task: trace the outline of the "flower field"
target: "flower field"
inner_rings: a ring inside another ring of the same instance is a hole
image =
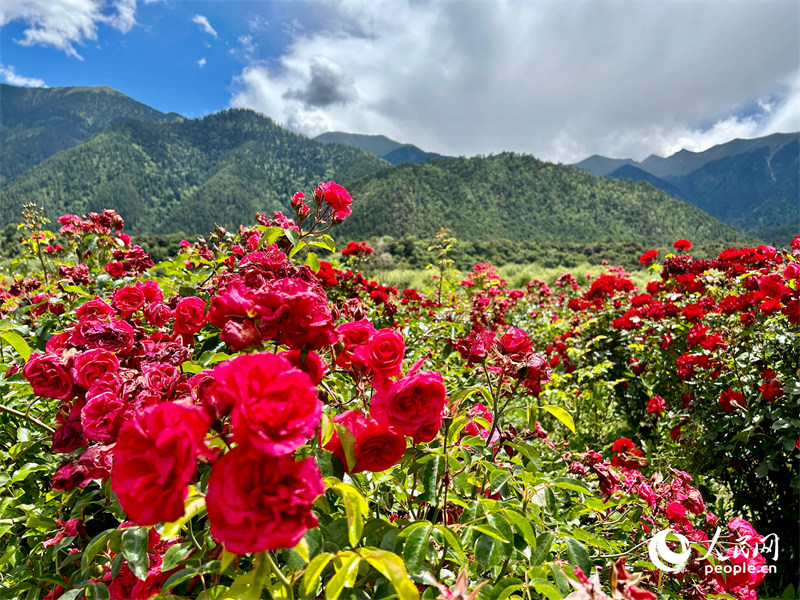
[[[251,225],[182,243],[180,254],[158,265],[124,233],[123,220],[113,211],[60,217],[56,236],[36,208],[27,206],[21,228],[27,256],[3,275],[0,400],[0,598],[60,599],[203,598],[469,600],[719,598],[794,598],[798,588],[798,509],[800,432],[800,236],[785,250],[763,246],[725,250],[712,260],[692,258],[690,240],[676,240],[672,255],[642,254],[651,281],[641,290],[620,267],[578,280],[564,272],[551,287],[539,279],[513,290],[491,265],[478,264],[466,276],[453,271],[446,231],[431,248],[432,276],[426,289],[399,289],[368,279],[361,270],[373,251],[362,241],[337,250],[332,233],[351,213],[349,193],[332,181],[292,198],[293,216],[258,214]]]

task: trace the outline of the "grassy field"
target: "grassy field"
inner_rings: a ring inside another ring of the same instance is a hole
[[[561,273],[568,271],[580,281],[586,281],[586,274],[598,275],[604,268],[588,263],[582,263],[572,268],[558,267],[549,268],[533,264],[507,264],[498,268],[499,274],[508,280],[509,285],[513,288],[524,288],[527,283],[533,279],[542,279],[552,286],[555,281]],[[431,286],[434,270],[418,269],[393,269],[389,270],[367,270],[367,275],[385,285],[395,285],[401,289],[408,287],[419,289],[424,289]],[[642,269],[631,273],[631,278],[638,287],[643,288],[650,279],[655,275]],[[461,272],[462,278],[466,276],[466,272]]]

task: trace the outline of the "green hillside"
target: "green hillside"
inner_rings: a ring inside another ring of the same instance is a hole
[[[451,228],[457,238],[467,240],[503,238],[544,242],[636,242],[653,245],[670,244],[675,238],[687,238],[699,243],[712,242],[738,243],[753,240],[687,203],[676,199],[646,183],[598,177],[569,166],[542,162],[532,156],[504,153],[487,157],[463,158],[401,165],[366,176],[349,187],[354,200],[353,216],[342,225],[342,233],[351,238],[379,235],[431,237],[442,226]]]
[[[115,207],[125,219],[129,230],[135,233],[166,233],[180,231],[190,234],[207,232],[217,223],[230,226],[251,222],[255,211],[285,210],[293,193],[298,190],[310,191],[321,180],[350,181],[389,164],[372,154],[347,146],[325,146],[277,126],[268,118],[249,110],[233,109],[210,115],[202,119],[167,123],[119,122],[76,147],[58,153],[1,188],[0,223],[18,222],[21,204],[32,201],[44,207],[51,220],[65,213],[82,213],[107,207]]]
[[[645,179],[654,185],[695,205],[724,222],[766,240],[779,244],[787,244],[800,230],[800,133],[777,133],[765,137],[753,139],[738,139],[715,146],[703,152],[681,151],[666,158],[651,156],[640,163],[627,159],[623,160],[593,156],[577,164],[577,167],[595,174],[618,178]]]
[[[120,120],[131,119],[152,122],[182,120],[181,116],[174,113],[166,114],[134,100],[108,87],[79,87],[29,88],[0,84],[0,183],[12,178],[61,150],[72,147]]]

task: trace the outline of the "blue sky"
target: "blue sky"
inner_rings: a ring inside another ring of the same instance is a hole
[[[548,160],[574,162],[592,154],[641,159],[652,153],[667,155],[684,148],[697,151],[737,138],[800,130],[800,4],[790,1],[702,2],[698,1],[544,2],[426,0],[413,2],[334,0],[299,2],[212,0],[4,0],[0,5],[0,80],[21,85],[107,85],[160,110],[195,118],[233,105],[254,108],[292,129],[312,136],[328,130],[381,134],[436,152],[469,155],[509,150],[531,153]]]
[[[137,7],[135,23],[126,33],[109,24],[97,24],[97,40],[85,39],[71,45],[80,58],[51,46],[19,44],[31,22],[20,19],[9,22],[0,31],[0,59],[5,66],[12,65],[16,74],[43,80],[48,86],[107,85],[164,112],[175,111],[190,117],[202,116],[229,106],[233,78],[257,55],[261,60],[277,56],[293,34],[291,29],[299,25],[300,7],[282,3],[232,2],[153,2]],[[216,35],[207,32],[192,20],[198,15],[204,16]],[[248,44],[258,46],[248,53]]]

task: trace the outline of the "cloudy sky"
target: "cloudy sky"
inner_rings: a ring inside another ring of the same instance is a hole
[[[230,106],[252,107],[292,129],[311,136],[330,130],[380,134],[448,155],[475,155],[511,150],[569,164],[593,154],[641,159],[652,153],[666,156],[683,148],[697,151],[737,138],[800,130],[800,2],[676,1],[580,2],[420,1],[303,2],[136,0],[1,0],[0,5],[0,80],[17,85],[107,85],[157,108],[196,117]]]

